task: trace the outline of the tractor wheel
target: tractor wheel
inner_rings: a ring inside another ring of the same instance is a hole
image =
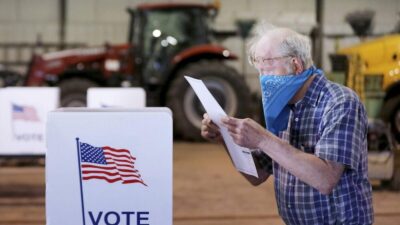
[[[0,89],[1,87],[16,86],[21,86],[23,82],[23,76],[17,72],[5,70],[4,71],[0,71]]]
[[[393,190],[399,191],[400,189],[400,151],[399,149],[395,149],[394,152],[394,159],[393,174],[392,178],[390,181],[390,188]]]
[[[90,87],[94,87],[98,86],[97,84],[89,80],[80,78],[72,78],[62,81],[59,86],[60,86],[61,91],[61,106],[64,107],[85,107],[86,105],[86,93],[88,88]]]
[[[234,116],[240,118],[249,116],[252,108],[252,100],[249,89],[244,80],[233,68],[227,66],[220,61],[212,60],[204,60],[198,62],[192,63],[181,69],[172,83],[167,93],[166,105],[173,111],[174,125],[175,134],[187,140],[197,141],[202,140],[200,132],[202,118],[205,111],[196,95],[183,76],[187,75],[202,80],[214,97],[228,115]]]
[[[382,187],[387,188],[391,190],[398,191],[400,191],[400,151],[397,149],[395,149],[394,152],[393,172],[391,179],[387,180],[382,180],[381,183]]]
[[[393,134],[395,138],[397,143],[400,143],[400,98],[398,97],[392,100],[396,100],[396,106],[395,106],[390,118],[391,125],[391,129]]]
[[[399,191],[400,189],[400,168],[398,167],[396,168],[394,168],[392,180],[391,178],[390,182],[390,186],[391,190]]]

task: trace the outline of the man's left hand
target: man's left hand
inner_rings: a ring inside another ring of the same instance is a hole
[[[225,117],[221,120],[223,125],[227,128],[235,143],[243,147],[251,149],[258,149],[263,139],[268,138],[269,135],[266,129],[253,120],[249,118],[241,119],[230,117]]]

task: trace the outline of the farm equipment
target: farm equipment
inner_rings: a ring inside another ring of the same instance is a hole
[[[384,184],[388,185],[394,189],[400,190],[400,153],[397,146],[400,140],[400,35],[394,34],[389,34],[381,37],[366,41],[350,47],[339,49],[331,58],[332,62],[333,78],[339,80],[358,94],[366,107],[369,119],[368,143],[369,159],[369,178],[382,180]],[[363,17],[359,12],[356,17],[347,17],[348,21],[357,34],[362,35],[361,40],[365,40],[370,26],[373,14],[367,11],[367,17]]]
[[[236,60],[237,56],[225,48],[214,43],[215,33],[212,29],[211,25],[218,12],[218,5],[211,4],[159,3],[157,4],[142,4],[133,9],[127,9],[130,16],[130,28],[128,36],[128,43],[116,45],[106,44],[100,47],[72,49],[38,55],[33,56],[23,83],[24,86],[59,86],[61,90],[61,106],[66,107],[78,107],[86,105],[86,92],[89,87],[113,87],[128,86],[143,87],[147,93],[147,106],[168,106],[173,112],[175,134],[189,140],[197,140],[201,138],[199,131],[204,110],[193,91],[184,79],[184,74],[203,80],[214,96],[228,114],[239,117],[249,116],[252,102],[250,91],[243,77],[234,69],[226,64],[227,61]],[[10,86],[15,76],[9,71],[3,71],[0,75],[3,86]]]

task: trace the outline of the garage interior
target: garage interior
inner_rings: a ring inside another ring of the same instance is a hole
[[[400,219],[400,155],[399,151],[400,129],[400,101],[395,92],[398,88],[389,89],[397,82],[396,74],[400,74],[400,62],[397,57],[400,52],[400,0],[222,0],[218,1],[206,0],[119,0],[115,1],[103,0],[0,0],[0,90],[12,86],[44,86],[59,87],[64,86],[49,75],[46,84],[28,84],[33,61],[32,54],[46,54],[73,49],[88,49],[92,46],[105,48],[118,44],[122,46],[128,42],[139,41],[132,32],[133,14],[128,8],[135,9],[144,4],[178,4],[182,3],[212,5],[217,9],[216,15],[207,15],[214,21],[204,22],[215,31],[212,42],[229,50],[238,59],[230,60],[226,57],[227,71],[233,69],[247,87],[240,91],[248,93],[247,98],[256,103],[247,105],[248,110],[233,113],[242,117],[250,117],[262,121],[259,107],[260,87],[257,71],[248,63],[245,49],[247,40],[252,34],[252,25],[262,20],[275,25],[290,28],[309,37],[312,42],[314,63],[325,71],[327,78],[348,86],[356,91],[365,104],[371,120],[384,120],[370,127],[369,152],[369,173],[373,187],[373,202],[375,217],[375,224],[390,225],[398,224]],[[206,142],[199,136],[198,121],[204,109],[200,107],[193,108],[192,116],[183,122],[179,119],[186,112],[184,107],[172,110],[174,114],[174,129],[173,160],[173,224],[179,225],[284,224],[278,213],[275,199],[272,179],[257,187],[250,185],[233,166],[223,146]],[[37,225],[46,223],[45,206],[45,156],[4,152],[0,151],[0,225]],[[95,86],[124,87],[135,87],[143,81],[147,96],[147,106],[164,106],[171,107],[179,104],[168,96],[179,94],[179,90],[172,91],[164,90],[167,85],[173,84],[180,85],[180,81],[158,80],[162,70],[149,69],[144,65],[140,70],[144,77],[139,80],[130,77],[110,79],[106,82],[100,81]],[[355,52],[369,63],[370,69],[357,66],[361,59],[351,58],[343,65],[343,58]],[[376,45],[368,50],[350,48],[371,41],[376,41]],[[144,40],[142,50],[157,51],[157,46]],[[198,62],[197,69],[213,63],[206,57]],[[354,83],[348,83],[349,65],[354,69]],[[60,100],[60,106],[84,106],[79,102],[67,103]],[[178,77],[181,73],[197,67],[193,66],[175,70]],[[230,89],[219,89],[214,92],[228,95]],[[378,47],[387,40],[391,48]],[[82,64],[86,68],[87,64],[75,63],[77,72]],[[229,114],[229,100],[223,104]],[[141,60],[153,59],[143,53]],[[168,45],[174,45],[174,39],[168,39]],[[197,27],[193,23],[191,32],[195,32]],[[193,98],[185,101],[200,103]],[[160,36],[152,30],[153,37]],[[116,65],[109,61],[110,68]],[[160,93],[167,97],[160,99]],[[88,83],[85,89],[94,84]],[[381,70],[384,74],[376,76]],[[359,83],[360,76],[363,81]]]

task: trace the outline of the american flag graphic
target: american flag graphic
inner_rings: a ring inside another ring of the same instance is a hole
[[[81,155],[81,162],[82,180],[100,179],[105,181],[109,183],[120,181],[124,184],[136,183],[140,183],[147,186],[142,179],[137,169],[135,169],[134,165],[136,158],[131,155],[129,150],[125,149],[117,149],[106,146],[104,147],[95,147],[87,143],[79,142],[79,146]]]
[[[15,120],[20,120],[37,122],[40,121],[35,108],[31,106],[27,106],[19,105],[12,103],[12,119]]]

